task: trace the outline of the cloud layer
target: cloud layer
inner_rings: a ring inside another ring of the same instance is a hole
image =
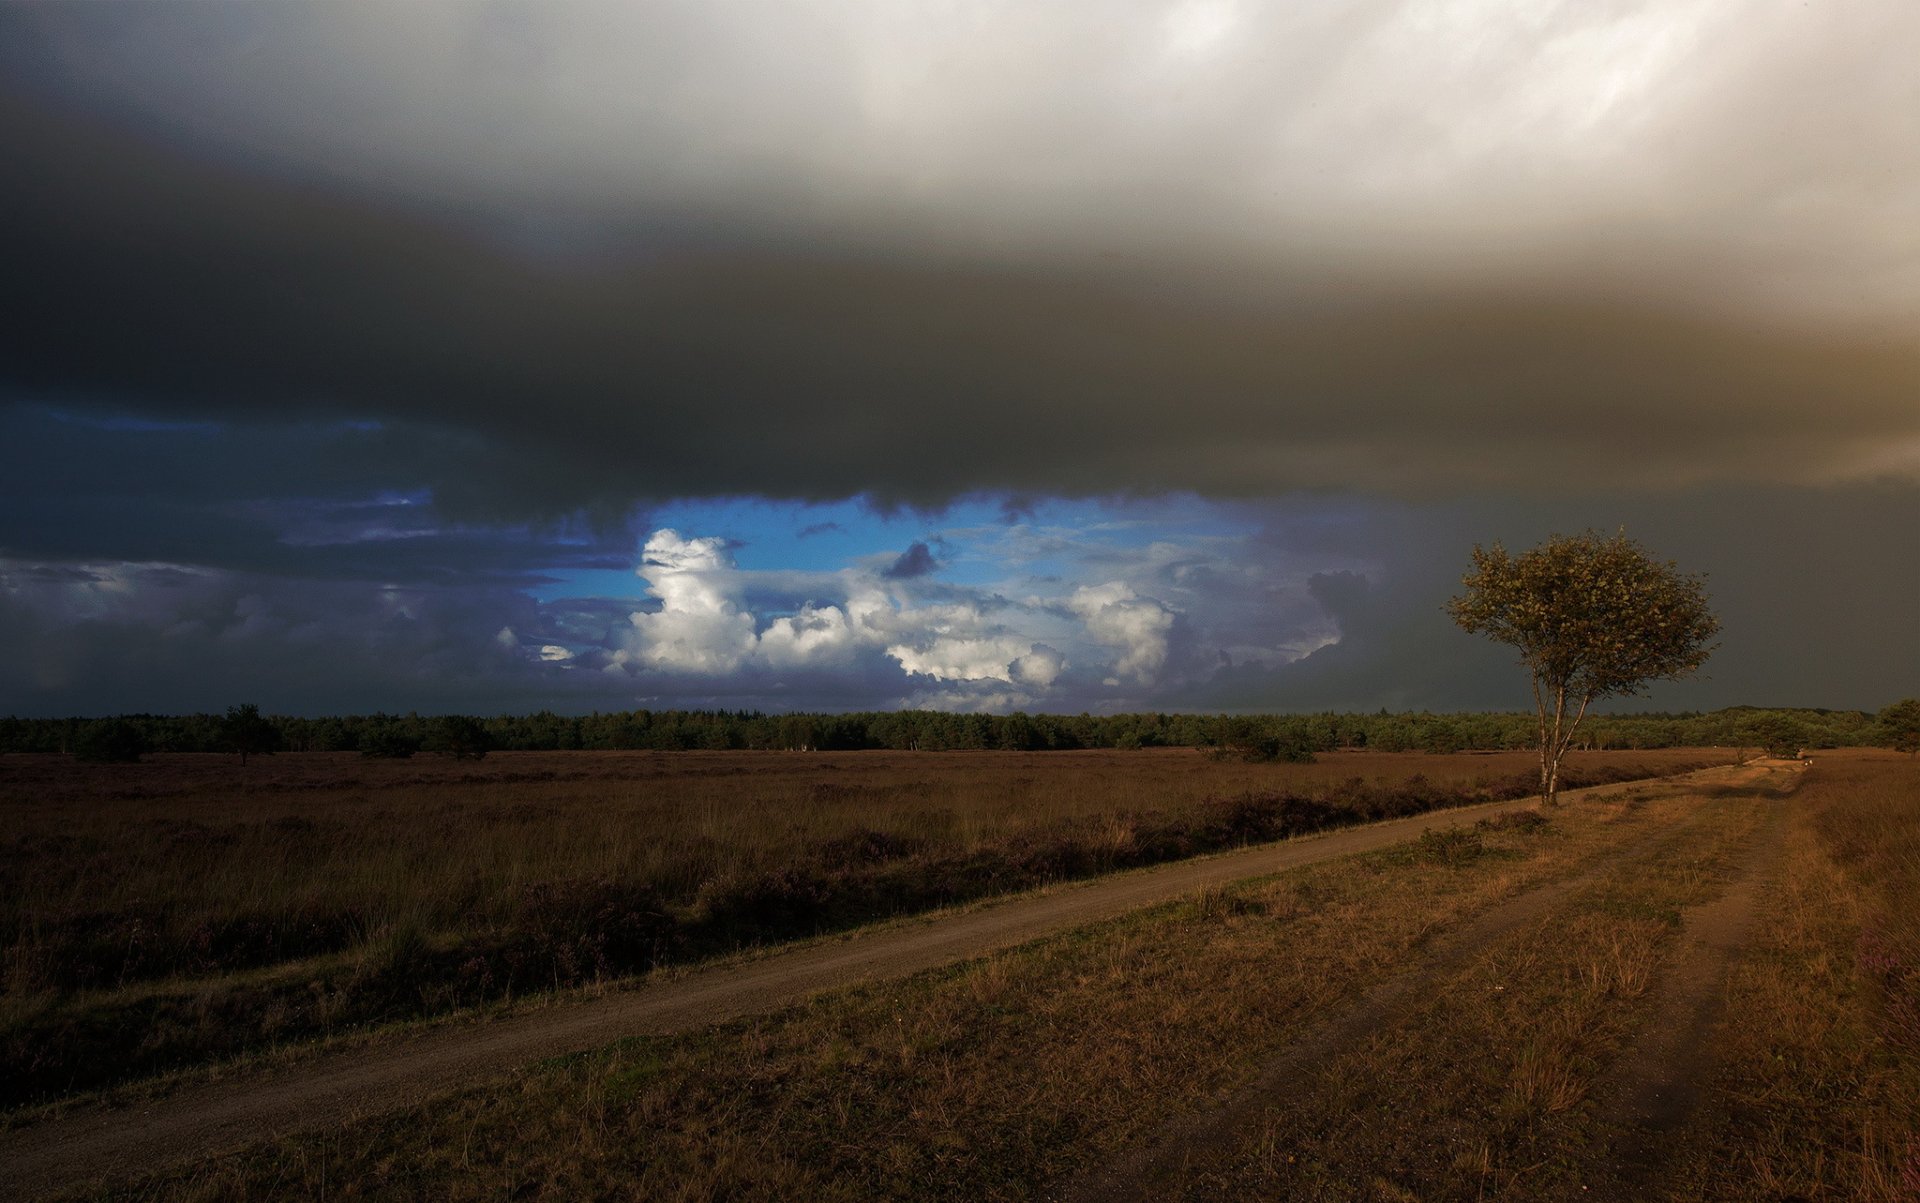
[[[1882,488],[1824,493],[1693,492],[1671,501],[1588,496],[1524,516],[1491,501],[1428,507],[1301,497],[1213,508],[1203,529],[1053,524],[1047,519],[939,530],[955,566],[904,582],[883,575],[901,545],[853,556],[834,570],[739,567],[729,539],[654,529],[626,556],[628,585],[590,596],[442,576],[413,582],[313,577],[178,564],[0,559],[0,712],[53,713],[212,709],[250,698],[277,710],[502,710],[728,706],[781,710],[920,706],[1067,711],[1519,708],[1525,685],[1508,650],[1458,633],[1442,612],[1476,540],[1526,546],[1599,510],[1622,519],[1657,552],[1706,573],[1725,637],[1703,680],[1659,687],[1645,703],[1666,709],[1748,703],[1876,708],[1912,692],[1920,635],[1912,621],[1920,564],[1905,552],[1920,521],[1920,493]],[[1169,518],[1162,503],[1132,503],[1130,522]]]
[[[1448,630],[1438,609],[1473,541],[1621,524],[1715,576],[1729,632],[1712,681],[1661,691],[1662,703],[1772,701],[1874,706],[1911,690],[1920,448],[1920,8],[1907,4],[1361,2],[1327,7],[1209,0],[1004,7],[860,2],[534,5],[428,1],[397,5],[18,4],[0,16],[0,712],[216,707],[246,695],[283,710],[636,705],[1291,708],[1510,704],[1504,657]],[[798,518],[780,542],[658,512],[746,497],[790,501]],[[925,521],[875,537],[848,500]],[[1048,519],[1055,498],[1094,498],[1116,518]],[[942,518],[986,498],[1005,521]]]
[[[1756,15],[1741,4],[1672,6],[1353,6],[1337,15],[1209,3],[1011,16],[852,5],[644,8],[63,6],[9,12],[7,246],[0,386],[20,396],[174,417],[370,419],[425,450],[441,503],[469,517],[520,519],[673,496],[850,497],[933,505],[980,490],[1043,496],[1181,490],[1254,497],[1309,486],[1425,496],[1555,491],[1571,476],[1636,489],[1920,477],[1920,80],[1895,48],[1920,41],[1920,16],[1907,6],[1858,3]]]

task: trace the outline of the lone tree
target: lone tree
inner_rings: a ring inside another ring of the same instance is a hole
[[[274,724],[262,716],[256,704],[250,703],[229,707],[219,725],[219,735],[222,743],[229,749],[238,753],[242,766],[246,763],[248,756],[255,754],[272,754],[280,747],[280,731]]]
[[[1449,613],[1462,629],[1515,646],[1529,671],[1539,720],[1540,788],[1543,804],[1552,805],[1556,800],[1560,764],[1592,702],[1606,697],[1636,695],[1650,681],[1683,678],[1696,672],[1711,653],[1720,624],[1708,607],[1702,577],[1680,573],[1672,562],[1656,560],[1622,532],[1608,538],[1591,531],[1575,536],[1552,536],[1543,545],[1515,556],[1496,543],[1489,549],[1473,548],[1472,569],[1462,580],[1466,591],[1448,602]]]

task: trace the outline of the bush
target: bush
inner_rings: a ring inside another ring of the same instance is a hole
[[[360,738],[360,755],[369,758],[398,759],[409,758],[421,749],[421,740],[397,726],[389,726],[368,732]]]
[[[459,715],[447,715],[438,719],[425,746],[429,750],[463,760],[478,760],[484,758],[494,744],[483,723],[471,717]]]
[[[1481,836],[1475,829],[1456,826],[1435,830],[1429,829],[1424,831],[1416,847],[1415,854],[1418,860],[1429,863],[1457,866],[1469,863],[1487,852]]]
[[[140,728],[124,719],[114,718],[93,721],[82,728],[73,744],[73,754],[77,760],[96,763],[136,763],[148,749],[146,738]]]

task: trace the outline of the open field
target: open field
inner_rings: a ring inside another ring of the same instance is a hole
[[[1117,753],[499,754],[481,762],[383,762],[330,754],[284,755],[241,766],[229,757],[177,756],[126,766],[77,765],[63,758],[19,756],[0,760],[0,808],[8,833],[0,851],[0,934],[6,952],[0,1052],[5,1104],[18,1105],[273,1045],[598,981],[726,951],[1044,884],[1310,830],[1527,792],[1526,755],[1340,754],[1311,765],[1249,765],[1180,749]],[[1713,760],[1711,751],[1595,753],[1577,758],[1574,782],[1643,775]]]
[[[1920,889],[1920,764],[1884,753],[1825,755],[1811,771],[1783,764],[1596,791],[1540,820],[1528,811],[1226,885],[899,981],[829,991],[797,1005],[617,1041],[599,1052],[542,1063],[491,1085],[437,1094],[391,1115],[322,1129],[132,1183],[114,1197],[192,1199],[310,1196],[777,1198],[1519,1198],[1908,1199],[1920,1177],[1920,927],[1903,901]]]

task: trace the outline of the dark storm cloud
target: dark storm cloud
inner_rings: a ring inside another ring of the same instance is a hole
[[[217,707],[245,695],[277,708],[755,705],[1023,704],[1010,679],[904,689],[900,657],[865,646],[834,667],[761,667],[732,676],[631,669],[632,600],[534,601],[550,574],[633,566],[646,502],[677,497],[850,498],[930,510],[967,493],[1002,496],[1010,539],[1052,498],[1196,492],[1264,516],[1265,534],[1243,545],[1107,552],[1060,531],[1000,559],[1071,562],[1004,595],[928,580],[934,549],[917,544],[896,562],[928,610],[898,635],[917,665],[978,666],[1046,642],[1017,683],[1058,708],[1515,705],[1505,653],[1452,632],[1439,611],[1472,542],[1618,524],[1714,578],[1728,633],[1709,680],[1660,690],[1663,705],[1774,700],[1872,705],[1912,691],[1920,449],[1920,78],[1909,64],[1920,8],[1845,0],[1759,12],[1720,3],[1238,5],[1225,0],[1000,8],[890,4],[520,5],[423,2],[400,5],[15,5],[0,23],[0,710]],[[828,600],[823,580],[758,576],[738,594],[754,622]]]
[[[631,568],[632,533],[623,526],[575,522],[537,526],[457,526],[425,501],[437,456],[432,439],[395,431],[317,423],[166,426],[157,428],[116,416],[64,413],[31,405],[0,406],[0,555],[54,560],[77,555],[108,561],[176,561],[240,571],[284,573],[309,578],[506,586],[535,584],[557,569]]]
[[[0,693],[9,712],[42,713],[214,710],[244,698],[289,713],[352,709],[393,702],[445,711],[566,692],[564,681],[541,681],[517,650],[496,638],[505,623],[536,624],[531,601],[512,590],[370,590],[351,583],[309,581],[139,565],[57,566],[53,571],[5,562],[0,565]]]
[[[446,77],[447,97],[419,96],[368,46],[389,19],[403,46],[458,8],[410,24],[398,11],[241,17],[170,8],[138,18],[153,51],[106,40],[115,18],[40,11],[14,42],[24,84],[5,93],[7,249],[0,387],[46,401],[107,400],[141,414],[263,420],[376,419],[434,446],[417,473],[449,512],[478,519],[526,519],[667,496],[739,494],[937,504],[972,491],[1048,495],[1185,490],[1250,497],[1302,486],[1383,489],[1410,495],[1555,488],[1572,475],[1640,489],[1717,481],[1825,481],[1913,471],[1920,462],[1920,357],[1910,280],[1857,273],[1839,301],[1831,275],[1861,247],[1764,249],[1764,220],[1709,221],[1743,199],[1757,214],[1805,181],[1748,170],[1734,185],[1693,167],[1662,182],[1675,222],[1629,229],[1608,210],[1554,232],[1553,194],[1515,218],[1513,247],[1498,245],[1504,204],[1502,167],[1468,157],[1432,190],[1446,219],[1424,234],[1397,199],[1372,229],[1337,227],[1317,208],[1257,251],[1161,219],[1182,198],[1243,227],[1247,178],[1185,197],[1176,159],[1126,166],[1154,182],[1134,204],[1092,204],[1107,164],[1082,162],[1059,186],[1088,202],[1104,241],[1069,238],[1006,196],[982,198],[975,216],[998,241],[839,170],[858,123],[811,72],[792,102],[820,135],[746,187],[732,141],[759,138],[775,107],[746,87],[731,126],[645,127],[599,167],[534,101],[501,110],[482,73]],[[236,21],[258,51],[326,105],[346,103],[318,48],[347,35],[425,131],[446,125],[451,150],[422,147],[415,169],[392,159],[400,127],[322,129],[281,97],[217,91],[266,84],[209,59],[212,84],[183,85],[194,32],[233,38]],[[552,187],[530,195],[527,163],[486,157],[454,110],[469,92],[506,141],[555,135]],[[932,150],[1008,189],[1033,165],[965,124]],[[1848,172],[1827,180],[1862,215],[1888,226],[1884,250],[1913,266],[1901,208]],[[518,27],[491,8],[472,44],[545,46],[565,66],[547,23]],[[664,40],[688,39],[724,65],[735,23],[665,20]],[[1674,136],[1739,135],[1711,96]],[[1825,166],[1836,152],[1809,132],[1768,154]],[[1404,160],[1362,140],[1350,149],[1353,176]],[[134,109],[110,72],[117,54],[144,91]],[[1577,200],[1581,173],[1564,166],[1554,187]],[[668,85],[642,77],[614,107]],[[1120,108],[1074,119],[1125,128]],[[648,153],[673,187],[647,185]]]
[[[924,542],[916,541],[904,552],[899,555],[881,574],[885,580],[907,580],[922,577],[934,571],[939,565],[928,545]]]
[[[1644,699],[1615,703],[1630,708],[1710,708],[1744,703],[1876,709],[1914,692],[1920,663],[1920,559],[1911,554],[1912,531],[1920,528],[1920,490],[1890,485],[1834,489],[1710,488],[1651,499],[1587,493],[1526,509],[1482,501],[1413,507],[1369,505],[1335,517],[1289,506],[1267,526],[1265,554],[1283,560],[1330,547],[1378,562],[1372,573],[1341,569],[1312,576],[1310,593],[1341,630],[1339,640],[1287,665],[1245,661],[1180,689],[1168,703],[1197,708],[1320,710],[1523,708],[1530,702],[1511,649],[1459,633],[1443,611],[1446,599],[1458,591],[1471,546],[1499,541],[1517,549],[1603,521],[1619,524],[1657,555],[1707,575],[1708,593],[1723,622],[1720,646],[1698,679],[1656,685]]]

